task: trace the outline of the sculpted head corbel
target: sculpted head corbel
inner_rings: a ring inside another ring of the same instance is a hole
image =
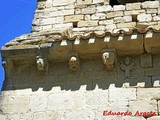
[[[47,69],[47,60],[42,56],[40,55],[36,57],[36,62],[38,71],[43,71]]]
[[[113,70],[114,64],[115,63],[116,55],[115,50],[111,49],[107,49],[103,52],[102,57],[103,63],[104,63],[108,71],[109,70]]]
[[[78,70],[80,66],[78,54],[74,52],[70,54],[69,63],[69,67],[72,72],[73,70],[73,72]]]

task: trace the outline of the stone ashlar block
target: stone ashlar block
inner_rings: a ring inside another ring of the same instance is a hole
[[[123,5],[114,5],[113,7],[113,11],[121,11],[125,10],[125,6]]]
[[[75,2],[77,0],[53,0],[53,6],[59,6],[71,4]]]
[[[89,6],[85,8],[82,8],[82,14],[94,14],[96,12],[96,8],[95,5],[91,5],[93,6]]]
[[[130,22],[128,23],[121,23],[117,24],[117,28],[134,28],[136,26],[136,22]]]
[[[102,20],[106,18],[106,14],[104,13],[95,13],[97,14],[93,14],[91,17],[92,20]]]
[[[141,3],[127,3],[126,6],[126,10],[136,10],[141,9]]]
[[[105,5],[101,6],[97,6],[96,9],[97,12],[107,12],[112,11],[112,7],[109,5]]]
[[[70,16],[65,16],[65,22],[76,22],[80,21],[84,19],[84,15],[72,15]]]
[[[115,12],[110,12],[106,13],[107,18],[112,18],[121,16],[125,15],[123,13],[123,11],[113,11]]]
[[[144,13],[140,14],[137,16],[137,20],[140,22],[149,22],[153,19],[152,18],[151,14],[147,14]]]
[[[158,8],[159,6],[159,1],[147,1],[142,3],[142,8]]]
[[[81,21],[79,22],[78,23],[78,27],[87,27],[94,26],[98,26],[98,21]]]
[[[119,88],[111,87],[113,88],[109,88],[109,101],[123,101],[132,100],[136,100],[136,88]]]

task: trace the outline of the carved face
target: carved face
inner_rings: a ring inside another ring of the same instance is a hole
[[[38,58],[37,60],[37,64],[38,70],[44,70],[44,60],[42,58]]]
[[[102,57],[104,64],[113,64],[113,63],[115,59],[114,53],[112,52],[106,52],[104,53],[103,53]]]
[[[76,71],[78,68],[78,61],[76,57],[71,57],[69,63],[70,68],[72,71]]]

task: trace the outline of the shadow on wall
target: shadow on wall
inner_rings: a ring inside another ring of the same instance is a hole
[[[12,70],[6,79],[3,85],[3,90],[13,90],[30,88],[33,90],[31,91],[36,91],[40,88],[43,88],[44,91],[49,91],[54,87],[60,87],[61,90],[65,90],[67,91],[69,90],[74,91],[82,89],[89,90],[93,90],[96,88],[103,89],[107,89],[111,86],[122,87],[143,87],[147,88],[159,86],[159,82],[160,74],[158,71],[160,71],[159,63],[158,62],[160,57],[154,57],[153,62],[153,66],[150,62],[152,61],[147,60],[147,64],[141,60],[141,57],[137,56],[138,57],[134,57],[130,58],[130,63],[126,64],[125,61],[126,58],[119,58],[114,66],[114,69],[111,71],[106,70],[106,68],[101,59],[85,60],[81,60],[80,63],[80,68],[79,70],[75,72],[71,72],[69,69],[68,62],[58,63],[49,62],[49,66],[48,71],[41,73],[39,73],[36,66],[35,61],[31,63],[30,61],[27,62],[31,64],[29,64],[25,61],[22,63],[19,62],[13,65],[14,70]],[[128,66],[132,64],[133,65],[129,68],[130,67]]]

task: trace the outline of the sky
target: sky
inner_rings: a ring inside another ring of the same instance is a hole
[[[0,6],[0,48],[8,42],[16,37],[17,37],[23,34],[30,33],[31,31],[31,27],[34,14],[34,12],[36,8],[36,0],[2,0]],[[2,65],[2,59],[0,56],[0,90],[5,77],[4,75],[4,71]],[[0,55],[1,57],[1,53]]]

